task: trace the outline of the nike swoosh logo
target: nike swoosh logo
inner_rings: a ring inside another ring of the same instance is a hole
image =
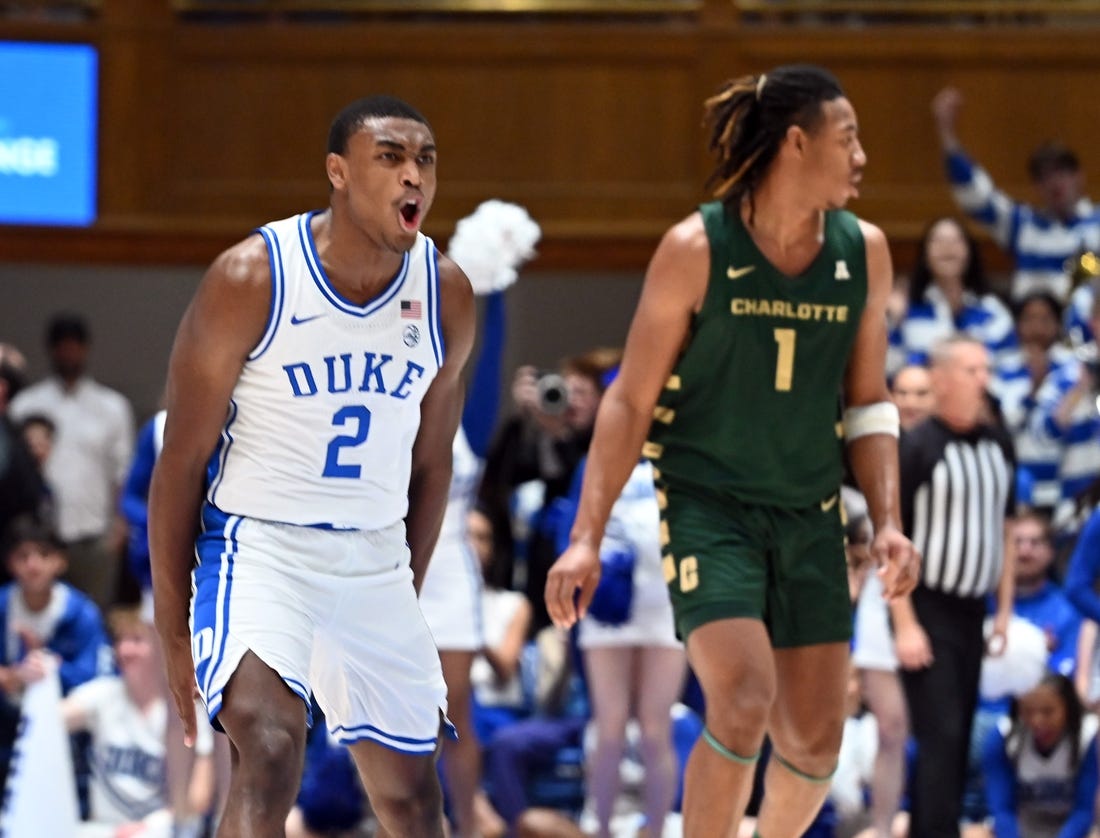
[[[290,319],[290,325],[299,325],[318,319],[325,316],[324,314],[318,314],[316,315],[300,318],[296,315],[292,315]]]
[[[750,265],[740,268],[734,268],[731,266],[727,268],[727,277],[732,280],[735,280],[755,270],[756,265]]]
[[[837,502],[840,494],[836,494],[825,500],[821,501],[820,505],[822,512],[827,512],[833,508]]]

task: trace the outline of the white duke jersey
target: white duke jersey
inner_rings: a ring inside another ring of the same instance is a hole
[[[272,298],[267,330],[246,361],[234,390],[220,441],[208,467],[206,501],[226,513],[276,522],[341,529],[378,530],[402,521],[407,512],[412,447],[419,428],[421,401],[443,361],[437,254],[434,243],[420,233],[395,276],[376,297],[361,306],[344,299],[332,286],[319,259],[310,226],[314,211],[260,227],[268,250],[272,280]]]

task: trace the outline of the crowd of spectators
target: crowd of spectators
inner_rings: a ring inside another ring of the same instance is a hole
[[[912,600],[887,606],[865,553],[871,534],[858,493],[845,491],[854,617],[851,712],[832,793],[809,834],[820,836],[954,835],[957,825],[969,836],[1084,836],[1093,828],[1098,774],[1095,713],[1100,707],[1100,602],[1093,587],[1100,574],[1100,383],[1094,334],[1100,334],[1100,292],[1074,270],[1081,254],[1100,249],[1100,216],[1084,196],[1080,165],[1072,151],[1053,142],[1036,149],[1028,164],[1039,200],[1029,205],[1006,195],[964,150],[957,134],[962,96],[947,88],[931,104],[950,185],[963,215],[931,220],[912,273],[899,279],[888,350],[891,391],[901,414],[902,503],[908,532],[925,556],[924,577]],[[566,359],[553,371],[522,365],[512,377],[510,413],[497,422],[504,302],[500,291],[482,301],[487,343],[464,422],[463,514],[451,524],[479,563],[481,639],[475,649],[439,643],[464,670],[448,677],[471,707],[462,729],[476,753],[445,752],[443,774],[458,835],[675,835],[684,763],[701,728],[702,700],[671,624],[656,538],[657,504],[648,463],[641,461],[617,505],[605,544],[605,582],[591,612],[570,635],[550,625],[541,591],[568,526],[601,394],[615,373],[618,351],[599,347]],[[64,699],[57,723],[71,733],[73,780],[88,835],[202,835],[217,821],[219,749],[206,729],[196,753],[173,768],[170,708],[150,627],[145,504],[164,414],[151,416],[136,435],[128,401],[90,376],[92,330],[80,314],[60,313],[45,326],[51,374],[30,384],[21,351],[0,343],[0,515],[7,582],[0,592],[0,767],[10,801],[18,778],[21,701],[29,686],[57,674]],[[300,798],[286,829],[295,836],[370,834],[370,809],[346,753],[327,737],[317,707]],[[1013,621],[1037,628],[1046,647],[1044,671],[1024,685],[987,683],[982,668],[993,657],[1016,654]],[[980,227],[1010,254],[1016,266],[1003,296],[984,272],[974,234]],[[465,765],[474,765],[476,789],[464,789]]]

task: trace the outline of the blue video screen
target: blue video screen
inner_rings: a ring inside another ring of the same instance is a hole
[[[98,64],[96,48],[88,45],[32,43],[0,41],[0,224],[27,225],[89,226],[96,220],[98,85]]]

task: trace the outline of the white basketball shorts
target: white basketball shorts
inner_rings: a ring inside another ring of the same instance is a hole
[[[308,705],[312,690],[334,738],[345,745],[368,739],[405,753],[430,754],[437,748],[441,711],[446,718],[446,689],[435,645],[417,603],[402,522],[379,531],[337,531],[269,522],[229,515],[207,504],[203,510],[203,531],[197,541],[192,614],[193,651],[198,685],[212,722],[221,710],[224,690],[246,651],[252,651]]]
[[[438,649],[442,651],[479,651],[483,645],[483,630],[481,618],[481,576],[476,557],[468,544],[441,539],[429,564],[420,592],[420,606]]]

